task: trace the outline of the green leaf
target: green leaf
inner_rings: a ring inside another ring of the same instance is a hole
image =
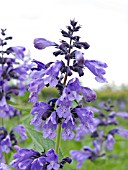
[[[30,112],[30,108],[24,107],[26,106],[21,106],[21,103],[20,106],[15,104],[14,106],[14,104],[10,104],[11,107],[12,105],[12,107],[17,109],[21,111],[28,112]]]
[[[54,148],[55,144],[54,141],[48,139],[44,139],[41,132],[39,131],[37,131],[33,129],[29,126],[24,124],[24,126],[25,126],[28,133],[32,139],[34,145],[36,150],[39,152],[43,152],[45,150],[46,151],[51,148]]]
[[[43,152],[44,150],[47,151],[52,148],[54,149],[55,147],[55,143],[54,141],[47,138],[45,138],[47,139],[43,138],[42,132],[38,131],[34,129],[34,126],[30,125],[30,121],[32,117],[32,115],[30,114],[28,114],[24,116],[21,120],[22,123],[25,127],[29,136],[31,137],[33,144],[34,147],[32,148],[35,149],[39,152]],[[60,161],[63,157],[63,155],[60,149],[59,150],[59,159]]]

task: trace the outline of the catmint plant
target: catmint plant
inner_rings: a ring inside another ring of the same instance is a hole
[[[26,55],[25,57],[25,51],[26,51],[25,47],[20,46],[8,47],[8,42],[13,39],[12,38],[11,36],[7,36],[6,33],[6,29],[1,29],[0,46],[0,120],[0,151],[0,168],[1,170],[5,170],[9,169],[7,164],[9,163],[8,160],[11,154],[10,153],[14,151],[14,145],[18,145],[28,138],[27,137],[27,136],[25,127],[21,124],[18,124],[16,121],[15,124],[16,126],[11,129],[8,128],[8,122],[9,118],[11,123],[12,118],[16,116],[20,116],[21,115],[21,111],[17,109],[13,106],[14,100],[16,96],[22,96],[27,90],[26,81],[28,77],[28,72],[30,71],[31,65],[29,62],[30,58]]]
[[[94,121],[94,130],[90,135],[90,136],[93,140],[93,143],[94,149],[90,148],[91,147],[85,146],[81,149],[83,150],[74,150],[70,151],[70,153],[73,159],[77,160],[78,163],[77,166],[78,169],[82,167],[83,162],[88,159],[92,161],[100,157],[107,156],[107,151],[109,151],[113,150],[115,142],[116,142],[115,137],[117,135],[118,135],[124,138],[128,139],[128,130],[123,128],[119,122],[118,119],[118,117],[125,119],[128,119],[128,113],[123,111],[114,111],[114,106],[111,102],[111,100],[106,101],[108,102],[101,102],[99,103],[99,107],[86,106],[87,109],[89,109],[94,112],[95,116]],[[89,133],[87,130],[82,127],[82,130],[80,130],[80,126],[77,130],[77,136],[76,140],[80,140]]]
[[[40,170],[44,169],[53,170],[63,169],[65,163],[71,163],[72,161],[70,157],[65,157],[60,161],[58,161],[59,153],[59,149],[61,150],[60,142],[61,138],[64,140],[72,140],[76,138],[77,133],[77,129],[81,126],[85,128],[89,133],[95,131],[95,124],[93,111],[83,106],[83,101],[90,102],[94,101],[96,98],[96,94],[93,90],[88,87],[84,87],[81,83],[80,77],[84,77],[84,72],[87,68],[92,72],[95,77],[95,81],[102,83],[107,82],[104,76],[105,74],[105,68],[107,68],[107,64],[100,61],[94,60],[84,59],[84,53],[80,50],[87,50],[90,46],[88,43],[80,40],[80,36],[75,34],[80,30],[81,26],[74,20],[70,20],[70,25],[66,27],[68,30],[61,30],[61,33],[64,38],[60,42],[59,44],[44,38],[38,38],[34,39],[34,47],[39,50],[43,50],[48,47],[55,47],[56,50],[53,52],[53,56],[58,58],[55,62],[51,61],[44,63],[40,61],[33,59],[34,67],[33,65],[31,76],[30,74],[31,79],[28,85],[28,89],[30,92],[29,101],[34,103],[32,108],[31,113],[33,117],[30,122],[31,125],[34,125],[35,129],[39,131],[42,130],[43,138],[47,138],[53,141],[56,137],[55,148],[51,148],[47,151],[38,152],[34,150],[25,148],[17,148],[17,152],[14,156],[14,161],[11,162],[11,166],[17,170],[28,169],[36,170],[36,169]],[[41,92],[44,87],[53,87],[58,90],[59,98],[52,98],[45,102],[43,101],[39,101],[38,96]],[[98,154],[98,149],[95,150],[96,154]],[[77,73],[77,76],[74,76],[74,73]]]
[[[99,82],[106,82],[106,80],[103,76],[105,73],[104,67],[105,69],[108,65],[99,61],[93,60],[85,60],[82,52],[78,50],[82,48],[87,49],[91,46],[86,42],[81,42],[79,36],[73,35],[82,27],[78,25],[77,26],[77,22],[71,19],[70,26],[66,26],[68,31],[61,30],[62,36],[67,38],[70,41],[61,40],[59,45],[56,43],[50,41],[43,38],[36,38],[34,41],[34,45],[37,49],[41,50],[47,47],[51,46],[55,46],[57,50],[52,54],[56,57],[62,56],[63,60],[57,60],[54,62],[50,62],[45,64],[36,60],[32,61],[37,65],[33,69],[31,76],[32,79],[28,85],[28,89],[31,93],[29,97],[29,101],[34,103],[31,113],[34,117],[30,122],[37,128],[42,129],[43,137],[46,138],[52,139],[57,136],[58,136],[56,132],[57,128],[58,127],[62,129],[61,133],[61,137],[65,140],[67,139],[72,140],[75,136],[74,130],[75,131],[78,124],[82,124],[87,127],[87,129],[91,130],[91,126],[93,126],[93,113],[82,106],[81,102],[83,99],[87,102],[95,101],[96,97],[96,93],[94,91],[87,87],[82,86],[78,77],[73,77],[73,72],[77,72],[79,77],[84,76],[84,70],[86,66],[95,76],[95,79]],[[48,87],[53,87],[57,88],[58,92],[59,92],[60,96],[59,98],[53,98],[46,102],[38,101],[38,95],[45,86]],[[76,104],[74,108],[73,104],[74,101]],[[69,80],[68,77],[72,77]]]
[[[20,111],[14,108],[10,105],[8,103],[9,100],[11,100],[11,96],[16,95],[14,96],[23,95],[26,91],[26,87],[25,82],[28,76],[28,73],[27,73],[30,69],[31,65],[28,62],[28,57],[26,60],[25,53],[26,48],[21,46],[11,47],[7,47],[6,49],[6,46],[9,40],[13,39],[12,38],[11,36],[6,36],[6,29],[1,29],[1,34],[2,38],[0,38],[0,48],[1,46],[0,55],[0,117],[5,118],[16,116],[20,114]]]

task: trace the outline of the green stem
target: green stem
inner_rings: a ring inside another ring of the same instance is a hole
[[[61,139],[61,123],[58,124],[57,135],[56,139],[55,150],[56,154],[60,153],[59,152],[60,143]],[[64,79],[63,85],[65,86],[67,81],[68,75],[66,72]],[[70,44],[68,53],[70,54],[71,50],[71,47],[72,39],[70,39]],[[68,61],[67,59],[67,66],[69,66],[70,62],[70,58]]]
[[[3,53],[4,55],[3,50],[3,45],[2,48],[2,55],[1,53],[2,57],[2,71],[4,71],[4,66],[3,62],[4,58]],[[2,118],[1,121],[1,125],[4,126],[4,118]],[[2,87],[2,92],[4,96],[3,84]],[[1,77],[2,79],[3,81],[3,77]]]
[[[59,148],[61,137],[61,124],[58,124],[57,135],[56,142],[55,151],[57,155],[59,152]]]
[[[4,126],[4,120],[5,119],[1,118],[1,125]]]
[[[8,166],[8,157],[7,153],[4,153],[5,164],[6,163]]]

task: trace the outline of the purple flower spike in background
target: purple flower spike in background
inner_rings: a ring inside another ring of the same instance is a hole
[[[91,111],[86,109],[87,108],[76,108],[75,110],[77,114],[80,119],[81,123],[87,127],[87,129],[90,129],[88,130],[93,131],[94,122],[93,119],[94,116],[92,111],[91,113]]]
[[[112,150],[114,146],[115,140],[113,136],[114,135],[108,134],[106,141],[106,146],[108,150]]]
[[[30,57],[25,54],[26,50],[26,48],[22,46],[15,46],[7,48],[5,48],[8,42],[8,40],[10,40],[13,38],[9,36],[6,36],[6,29],[1,29],[1,34],[2,38],[0,38],[1,43],[0,44],[1,49],[0,52],[0,117],[4,118],[12,118],[21,114],[21,111],[20,111],[12,106],[14,105],[9,104],[9,102],[15,101],[14,96],[16,96],[20,95],[20,96],[24,95],[27,90],[27,86],[26,81],[28,78],[29,73],[32,65],[28,62],[30,62]],[[4,125],[4,124],[5,123],[1,124]]]
[[[91,155],[91,153],[89,152],[80,151],[76,150],[72,150],[71,152],[70,150],[70,153],[73,159],[74,159],[78,161],[77,168],[80,169],[81,168],[84,161],[88,159]]]
[[[94,149],[91,149],[91,148],[87,146],[83,147],[82,151],[75,150],[71,150],[70,152],[70,156],[71,155],[73,160],[77,160],[78,164],[77,163],[77,167],[79,170],[82,166],[83,162],[87,160],[88,159],[92,160],[93,161],[97,158],[103,156],[104,156],[104,154],[100,155],[100,141],[96,140],[93,142]]]
[[[121,128],[120,127],[117,131],[117,134],[127,139],[128,139],[128,130]]]
[[[43,38],[38,38],[34,39],[34,47],[40,50],[45,49],[45,48],[50,46],[54,46],[57,44],[55,43],[50,41]]]

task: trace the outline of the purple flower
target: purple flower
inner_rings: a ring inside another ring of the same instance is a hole
[[[71,150],[70,153],[70,155],[73,157],[71,158],[77,160],[78,164],[77,163],[77,168],[80,169],[81,168],[84,161],[88,159],[91,155],[91,153],[89,152],[81,151],[75,150]]]
[[[6,100],[5,96],[3,96],[0,102],[0,117],[4,118],[8,117],[9,111],[9,107],[7,103],[6,104]]]
[[[128,139],[128,130],[121,128],[119,128],[117,132],[117,134],[127,139]]]
[[[15,47],[11,47],[7,49],[7,53],[10,54],[10,53],[14,54],[17,59],[19,59],[23,60],[24,56],[25,56],[24,53],[26,49],[24,49],[26,48],[21,46],[17,46]]]
[[[64,129],[61,135],[64,140],[69,139],[67,140],[72,140],[73,139],[75,135],[73,131],[75,128],[76,127],[75,122],[74,122],[72,117],[70,115],[62,124],[62,128]]]
[[[59,118],[66,118],[71,115],[71,112],[69,107],[72,105],[71,101],[69,101],[67,96],[64,97],[63,94],[57,101],[57,103],[56,101],[57,106],[60,106],[56,108],[56,111]]]
[[[77,62],[78,65],[82,67],[83,67],[84,63],[84,58],[83,54],[79,51],[75,51],[75,58]]]
[[[46,69],[44,64],[35,60],[33,61],[37,64],[37,68],[34,68],[30,75],[31,79],[29,83],[28,84],[28,90],[31,92],[29,97],[29,101],[32,102],[36,102],[38,99],[38,94],[45,85],[44,82],[43,78],[42,78],[45,74],[45,69]]]
[[[32,63],[33,62],[37,64],[37,68],[32,68],[32,70],[38,70],[39,71],[43,69],[45,70],[46,68],[45,69],[45,64],[41,62],[34,59],[33,59]]]
[[[106,143],[106,147],[108,150],[112,150],[115,142],[115,140],[113,136],[114,135],[108,134],[107,136]]]
[[[81,85],[81,92],[83,95],[86,101],[89,102],[94,101],[96,98],[96,93],[94,91],[87,87],[82,87]]]
[[[87,111],[88,110],[91,110],[93,112],[100,112],[100,110],[95,107],[91,106],[86,106]]]
[[[11,149],[12,151],[13,147],[13,146],[17,144],[18,140],[17,140],[15,135],[14,132],[15,131],[20,134],[20,139],[21,137],[22,141],[26,139],[27,138],[26,131],[23,125],[17,125],[17,126],[13,128],[10,132],[9,134],[6,129],[4,127],[0,127],[0,156],[1,154],[0,158],[3,155],[1,155],[3,151],[4,152],[9,153]]]
[[[24,126],[22,124],[18,124],[20,125],[15,126],[12,130],[16,132],[21,136],[19,137],[23,140],[26,140],[27,138],[26,130]]]
[[[57,44],[55,43],[50,41],[43,38],[38,38],[34,39],[34,47],[40,50],[45,49],[45,48],[50,46],[54,46]]]
[[[28,90],[31,92],[29,97],[29,101],[32,102],[36,102],[38,99],[38,94],[45,85],[43,79],[41,78],[37,79],[35,79],[31,81],[30,82],[28,86]]]
[[[16,168],[16,170],[20,170],[25,169],[25,170],[29,169],[34,170],[58,170],[60,166],[58,162],[58,156],[53,149],[48,150],[48,152],[46,153],[42,152],[41,154],[38,152],[34,150],[30,149],[15,147],[17,151],[18,152],[14,154],[14,160],[9,164],[14,168]]]
[[[94,123],[93,118],[94,116],[92,111],[88,110],[85,108],[75,108],[75,111],[79,118],[82,124],[86,126],[90,131],[93,131],[94,127]]]
[[[111,124],[115,125],[119,124],[116,122],[116,112],[112,111],[114,112],[111,112],[108,116],[108,118],[106,122],[104,119],[104,123],[106,123],[106,125],[113,125]]]
[[[110,130],[108,133],[112,135],[118,134],[119,135],[127,139],[128,137],[128,130],[121,128],[117,128]]]
[[[33,70],[30,75],[31,78],[33,79],[37,79],[42,78],[45,74],[45,69],[40,69],[42,70]]]
[[[80,92],[81,90],[80,82],[78,78],[71,78],[73,79],[69,80],[68,84],[68,88],[72,91]]]
[[[78,101],[82,100],[81,99],[80,95],[78,94],[81,93],[82,93],[86,101],[88,102],[92,101],[96,99],[96,93],[94,91],[87,87],[80,86],[80,83],[78,78],[75,78],[71,79],[68,83],[68,87],[67,85],[68,91],[70,91],[71,94],[70,95],[74,92],[75,93],[77,94],[74,95],[74,99],[76,99]],[[70,92],[66,93],[69,95],[68,93]]]
[[[58,170],[60,166],[58,163],[58,157],[53,149],[50,149],[46,154],[47,158],[46,156],[46,160],[49,164],[50,163],[47,167],[47,170],[54,170],[52,169],[57,170]]]
[[[82,99],[82,96],[78,94],[81,92],[81,88],[80,83],[78,78],[74,78],[72,79],[68,82],[68,83],[67,87],[63,90],[63,95],[67,95],[70,101],[76,100],[79,101]]]
[[[14,116],[14,115],[16,111],[16,109],[11,106],[7,104],[5,96],[3,96],[0,102],[0,117],[5,118]]]
[[[7,164],[3,163],[0,163],[0,170],[10,170]]]
[[[37,101],[38,100],[38,96],[36,92],[32,92],[31,94],[30,92],[29,98],[29,102],[33,102],[33,103]]]
[[[85,146],[83,147],[82,151],[75,150],[71,150],[70,153],[72,157],[72,159],[73,159],[77,160],[78,164],[77,163],[77,168],[79,169],[81,168],[84,161],[88,159],[92,160],[92,161],[101,156],[103,155],[99,155],[100,151],[100,147],[101,141],[99,140],[95,140],[93,143],[94,149],[89,148],[91,147]]]
[[[96,81],[97,81],[101,83],[107,82],[107,80],[102,76],[106,73],[104,69],[105,68],[107,68],[107,64],[105,63],[99,62],[101,61],[93,60],[85,60],[84,64],[86,68],[87,67],[96,77],[95,76]]]
[[[48,112],[46,111],[51,108],[51,106],[43,102],[38,102],[34,104],[32,110],[31,109],[31,114],[35,116],[34,117],[31,121],[31,125],[32,123],[35,127],[39,127],[40,126],[42,122],[42,121],[43,116],[45,120],[45,115],[47,119],[47,115],[44,114]]]
[[[42,170],[43,167],[46,161],[45,157],[38,152],[31,149],[30,149],[15,147],[17,151],[18,152],[14,154],[14,160],[9,164],[14,168],[16,168],[16,170],[28,169],[32,169],[33,166],[33,170],[35,168],[37,170],[36,166],[40,169],[38,170]]]
[[[126,103],[122,101],[121,100],[118,104],[119,106],[119,110],[124,110],[124,109],[126,105]]]
[[[19,96],[23,96],[27,90],[26,87],[25,83],[21,81],[17,84],[18,88],[18,94]],[[26,77],[26,79],[27,79],[27,78]]]
[[[63,93],[61,97],[61,98],[65,99],[67,97],[69,101],[77,100],[78,101],[82,100],[82,96],[78,94],[77,90],[74,90],[74,91],[69,88],[69,86],[68,86],[64,88]]]
[[[43,125],[42,130],[44,139],[45,138],[53,139],[56,135],[56,132],[55,131],[57,128],[56,116],[56,112],[54,112],[56,111],[52,112],[51,116],[47,119]]]
[[[116,112],[116,116],[123,117],[121,118],[128,119],[128,112]]]
[[[50,85],[48,86],[55,87],[58,83],[58,77],[62,64],[63,63],[59,61],[55,61],[57,62],[50,64],[50,65],[47,69],[43,67],[42,70],[33,70],[32,74],[31,75],[32,80],[29,83],[28,87],[29,87],[28,89],[31,93],[29,97],[30,100],[28,101],[32,102],[36,102],[38,98],[38,94],[45,85]]]
[[[58,83],[57,77],[58,77],[60,70],[62,66],[62,62],[60,61],[56,61],[56,62],[50,65],[50,67],[48,67],[45,71],[44,79],[44,83],[45,85],[49,84],[51,87],[55,87]]]
[[[76,133],[75,140],[78,141],[82,139],[82,137],[90,133],[90,131],[85,125],[81,124],[80,123],[76,129]]]
[[[2,146],[1,149],[2,147],[2,152],[4,152],[8,153],[9,152],[11,147],[12,147],[12,142],[11,144],[10,136],[8,134],[5,138],[0,141],[0,145]]]
[[[29,67],[24,65],[22,65],[17,67],[13,70],[13,71],[18,74],[18,80],[23,81],[25,81],[26,80],[28,75],[27,71],[29,71]]]
[[[60,98],[61,101],[62,99],[65,103],[65,98],[69,100],[69,101],[78,100],[76,101],[80,101],[82,100],[82,96],[83,94],[83,96],[87,102],[94,101],[96,98],[96,93],[94,91],[87,87],[80,86],[80,83],[78,78],[74,78],[72,79],[68,82],[68,83],[67,87],[65,87],[62,94]],[[81,96],[80,93],[82,94]]]
[[[66,103],[64,103],[63,105],[61,105],[59,107],[57,107],[56,111],[59,118],[62,118],[63,117],[63,118],[67,118],[68,116],[70,116],[71,113],[70,109],[67,107]],[[64,105],[65,104],[65,105]]]
[[[100,140],[94,140],[93,143],[94,149],[92,150],[92,154],[94,151],[95,155],[95,156],[99,156],[100,151],[101,149],[101,145],[102,141]],[[94,155],[93,154],[91,160],[94,160],[95,158],[96,157],[93,158]],[[84,149],[85,151],[85,146]]]

